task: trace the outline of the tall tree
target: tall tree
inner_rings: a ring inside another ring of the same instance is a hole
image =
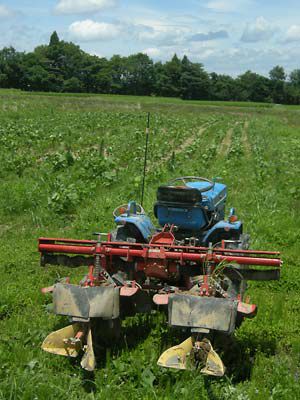
[[[257,102],[270,102],[271,100],[270,95],[269,80],[265,77],[253,72],[249,70],[243,74],[239,76],[236,82],[239,86],[240,94],[240,100],[252,101]]]
[[[270,70],[269,75],[270,79],[274,81],[279,81],[284,82],[286,78],[286,75],[283,67],[278,65],[277,65]]]
[[[239,99],[239,92],[238,87],[236,81],[231,76],[214,73],[211,73],[210,76],[211,81],[210,90],[210,98],[213,100],[233,101]]]
[[[300,104],[300,69],[295,69],[289,74],[289,78],[287,84],[286,82],[285,91],[285,102],[288,104]]]
[[[139,53],[134,55],[129,56],[125,61],[125,68],[123,74],[123,81],[125,93],[129,94],[140,95],[149,95],[153,92],[154,84],[154,71],[153,62],[147,54]]]
[[[50,39],[49,46],[55,46],[59,44],[60,42],[58,35],[56,31],[54,31],[51,36]]]
[[[63,84],[62,90],[63,92],[74,93],[79,93],[83,91],[83,87],[82,83],[78,78],[74,77],[64,81]]]
[[[109,65],[110,63],[111,77],[112,75],[111,93],[116,94],[123,94],[125,93],[124,80],[124,76],[125,72],[124,63],[125,59],[118,55],[114,55],[110,60]]]
[[[270,70],[269,74],[270,80],[271,96],[274,102],[277,103],[281,103],[284,101],[285,91],[285,83],[286,75],[283,67],[276,65],[278,66],[276,66]]]
[[[0,87],[9,88],[21,88],[21,82],[23,75],[23,63],[22,65],[24,54],[18,52],[12,47],[4,47],[0,52]]]
[[[44,91],[48,92],[52,89],[52,85],[51,78],[53,79],[47,70],[40,65],[34,65],[27,68],[25,74],[24,81],[24,85],[26,90],[35,91]]]
[[[193,63],[185,56],[184,56],[181,63],[181,75],[180,79],[181,91],[181,97],[184,99],[207,99],[209,95],[210,88],[210,84],[209,75],[204,70],[202,64],[197,63]]]
[[[156,87],[158,90],[158,94],[162,96],[175,97],[179,97],[181,94],[181,85],[180,80],[181,78],[182,66],[181,62],[175,53],[173,58],[169,61],[164,64],[158,63],[156,70],[158,74],[159,74],[157,78]]]
[[[289,80],[292,86],[299,87],[300,89],[300,69],[296,69],[292,71],[289,76]]]

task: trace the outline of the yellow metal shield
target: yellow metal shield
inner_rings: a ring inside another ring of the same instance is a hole
[[[167,349],[160,357],[158,361],[158,365],[163,367],[184,370],[194,370],[199,367],[200,372],[207,375],[216,376],[223,376],[225,372],[225,367],[220,357],[214,350],[209,340],[205,338],[203,341],[193,342],[192,336],[190,337],[180,344]]]
[[[160,366],[168,368],[172,368],[184,370],[187,369],[191,369],[189,363],[190,354],[193,348],[193,343],[191,337],[187,339],[179,345],[171,347],[162,353],[157,363]]]
[[[76,323],[51,333],[45,339],[41,346],[43,350],[54,354],[71,357],[77,357],[79,352],[82,348],[82,344],[81,340],[73,341],[73,342],[68,339],[74,338],[80,330],[80,325]]]
[[[84,349],[85,353],[82,358],[81,363],[82,368],[83,368],[88,371],[92,371],[94,370],[96,366],[96,362],[93,348],[92,335],[92,333],[90,327],[88,332],[87,339],[87,343],[85,347],[84,345]]]

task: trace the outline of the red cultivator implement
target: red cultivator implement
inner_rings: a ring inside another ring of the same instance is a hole
[[[159,188],[155,214],[163,229],[155,229],[142,207],[132,202],[126,207],[120,206],[114,213],[117,228],[110,234],[97,234],[97,240],[79,240],[48,238],[39,238],[39,247],[42,265],[51,264],[75,267],[84,265],[88,266],[88,272],[78,286],[65,281],[57,283],[51,287],[43,289],[44,292],[53,292],[54,313],[70,317],[72,324],[49,335],[41,347],[51,353],[74,357],[83,352],[82,367],[92,371],[96,364],[92,342],[98,339],[97,323],[105,324],[106,328],[115,333],[121,319],[133,314],[149,312],[154,308],[167,308],[169,325],[186,330],[187,340],[167,350],[159,357],[158,364],[164,367],[183,369],[197,369],[208,375],[223,376],[225,368],[218,354],[214,351],[212,343],[214,335],[231,335],[244,318],[256,316],[257,307],[244,299],[247,280],[279,280],[281,263],[278,252],[248,250],[249,236],[242,233],[242,225],[232,208],[228,220],[223,220],[227,186],[200,178],[183,177],[185,185],[179,186],[171,184]]]

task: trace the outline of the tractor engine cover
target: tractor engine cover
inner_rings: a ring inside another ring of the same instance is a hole
[[[230,335],[234,331],[237,312],[238,301],[228,299],[211,297],[202,297],[193,295],[179,294],[170,294],[168,304],[169,324],[173,326],[193,328],[199,328],[220,331]]]
[[[84,287],[76,285],[58,283],[54,287],[53,295],[54,309],[55,314],[68,316],[78,318],[86,319],[100,317],[98,318],[111,319],[119,317],[120,311],[120,293],[119,289],[112,286]]]

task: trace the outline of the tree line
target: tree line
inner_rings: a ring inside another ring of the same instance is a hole
[[[0,52],[0,88],[14,88],[29,91],[64,92],[78,93],[82,92],[93,93],[165,96],[193,100],[249,101],[290,104],[300,104],[300,69],[296,69],[287,75],[283,67],[276,66],[270,70],[268,78],[249,70],[235,78],[225,74],[207,73],[201,63],[192,63],[186,55],[181,59],[175,54],[171,60],[164,63],[151,60],[148,55],[140,53],[124,57],[115,54],[110,60],[86,53],[73,43],[60,40],[56,32],[52,33],[49,44],[36,47],[34,51],[28,53],[16,51],[13,47],[4,47]]]

